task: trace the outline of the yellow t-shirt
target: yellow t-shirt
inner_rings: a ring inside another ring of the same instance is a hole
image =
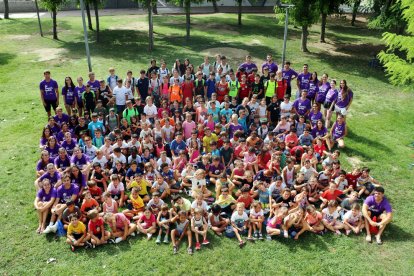
[[[147,187],[149,187],[149,183],[146,180],[142,179],[141,180],[139,183],[136,181],[135,180],[131,182],[130,186],[131,190],[133,187],[139,187],[142,189],[139,192],[140,197],[141,196],[144,196],[148,194]]]
[[[205,148],[207,153],[210,153],[211,151],[210,144],[212,141],[217,142],[218,140],[217,135],[214,133],[213,133],[208,137],[209,136],[204,136],[203,139],[203,145]]]
[[[70,235],[74,234],[81,235],[85,233],[86,232],[86,228],[83,222],[79,221],[78,222],[76,228],[71,221],[68,227],[67,234]]]
[[[132,196],[131,194],[129,198],[130,199],[134,209],[136,210],[140,209],[144,207],[144,203],[142,199],[138,194],[138,196],[135,200]]]
[[[217,201],[214,203],[219,205],[223,208],[231,204],[231,203],[235,201],[235,199],[230,195],[226,196],[228,197],[226,198],[225,199],[223,195],[220,195],[218,199],[219,200],[215,200]]]

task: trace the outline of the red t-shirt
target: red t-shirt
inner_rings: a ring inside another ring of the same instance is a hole
[[[217,99],[220,103],[224,101],[224,96],[229,94],[229,87],[227,82],[223,84],[220,82],[219,82],[216,87]]]
[[[244,198],[241,194],[237,200],[237,202],[243,202],[245,204],[245,208],[248,209],[249,209],[252,202],[253,202],[253,198],[250,195],[246,198]]]
[[[283,100],[284,98],[285,93],[287,88],[287,83],[285,79],[281,79],[283,80],[277,80],[277,96],[278,100]]]
[[[149,218],[148,218],[144,215],[142,215],[140,219],[141,219],[143,228],[146,229],[150,228],[153,224],[154,223],[156,222],[156,219],[154,215],[155,214],[151,214]]]
[[[184,101],[185,103],[185,99],[189,97],[192,102],[193,97],[193,93],[194,85],[192,81],[191,80],[188,84],[186,81],[182,83],[183,103]]]
[[[319,146],[316,144],[314,145],[314,149],[315,153],[317,153],[321,156],[323,155],[323,151],[327,150],[326,149],[325,144],[324,146],[323,142],[321,146]]]
[[[239,98],[241,99],[245,98],[249,96],[250,89],[247,83],[240,83],[239,92]]]
[[[88,224],[88,229],[95,235],[96,235],[100,234],[103,229],[104,231],[104,221],[102,217],[98,217],[96,221],[90,220]]]
[[[356,175],[352,175],[351,173],[347,174],[346,175],[346,180],[348,181],[348,185],[353,187],[353,189],[355,189],[357,185],[357,179],[362,175],[360,174]]]
[[[94,197],[98,197],[102,195],[102,190],[101,188],[97,186],[92,186],[94,187],[89,187],[89,190],[93,198]]]
[[[94,209],[94,208],[99,206],[99,203],[93,198],[90,199],[86,201],[86,200],[82,203],[81,210],[82,213],[87,212],[90,210]]]
[[[323,198],[324,198],[329,201],[332,200],[336,200],[338,196],[342,195],[343,193],[343,192],[339,190],[335,190],[332,194],[330,190],[326,190],[326,192],[325,190],[321,196]]]

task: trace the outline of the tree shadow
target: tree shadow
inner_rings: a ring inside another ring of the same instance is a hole
[[[15,58],[16,56],[15,54],[5,53],[0,53],[0,65],[4,65],[8,64],[11,60]]]

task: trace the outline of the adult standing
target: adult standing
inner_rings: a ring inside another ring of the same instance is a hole
[[[300,91],[307,90],[309,90],[310,84],[310,82],[312,75],[308,70],[308,64],[304,64],[303,67],[303,71],[298,75],[297,80],[297,85],[298,91],[296,97],[297,99],[300,95]]]
[[[271,54],[267,54],[266,60],[262,65],[262,74],[266,66],[269,70],[269,74],[274,73],[275,75],[278,70],[278,67],[276,63],[273,60],[273,58]]]
[[[387,225],[391,222],[392,218],[392,209],[390,203],[384,195],[384,188],[380,186],[374,189],[373,195],[368,196],[364,202],[362,210],[363,215],[365,219],[365,226],[367,234],[366,241],[371,242],[371,227],[378,227],[378,232],[375,236],[377,244],[382,244],[381,236]]]
[[[294,70],[290,68],[291,63],[288,61],[286,61],[284,65],[284,67],[282,71],[282,76],[287,82],[287,84],[286,95],[288,95],[290,99],[291,96],[291,81],[296,78],[298,77],[298,73]]]
[[[123,112],[125,108],[126,102],[128,99],[128,95],[127,90],[122,84],[122,79],[118,79],[117,84],[113,91],[113,95],[115,98],[115,103],[117,108],[117,112],[120,117],[121,117]]]
[[[245,62],[240,65],[238,69],[239,70],[243,68],[247,74],[249,74],[255,69],[257,69],[257,65],[256,64],[252,62],[252,59],[250,55],[247,55],[245,58]]]
[[[40,95],[42,103],[48,115],[48,119],[51,115],[51,110],[52,106],[56,115],[56,108],[59,104],[59,96],[58,85],[56,81],[51,78],[51,74],[49,70],[45,70],[43,74],[44,74],[44,80],[40,82],[39,88],[40,90]]]
[[[145,70],[141,70],[140,73],[140,79],[139,77],[136,84],[138,95],[139,95],[141,99],[146,99],[148,95],[149,85],[149,80],[147,76],[144,74],[146,73]]]
[[[72,108],[75,108],[76,104],[76,94],[75,89],[76,87],[72,80],[73,79],[69,76],[65,78],[65,83],[62,89],[62,93],[65,107],[67,113],[70,117],[72,114]]]

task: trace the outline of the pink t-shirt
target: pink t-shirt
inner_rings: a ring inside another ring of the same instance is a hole
[[[140,218],[142,222],[141,224],[144,229],[146,229],[150,228],[153,224],[154,223],[156,222],[156,218],[155,218],[154,214],[151,214],[149,218],[148,218],[144,215],[143,214],[141,218]]]
[[[196,127],[196,125],[194,121],[189,122],[186,120],[182,123],[183,131],[185,139],[189,139],[191,137],[191,133]]]
[[[191,156],[190,157],[190,161],[188,162],[193,163],[194,163],[194,159],[196,159],[200,154],[199,150],[194,150]]]
[[[129,224],[130,222],[128,218],[122,213],[117,213],[116,215],[115,213],[116,223],[116,228],[122,230],[124,229],[124,225],[125,221]]]

